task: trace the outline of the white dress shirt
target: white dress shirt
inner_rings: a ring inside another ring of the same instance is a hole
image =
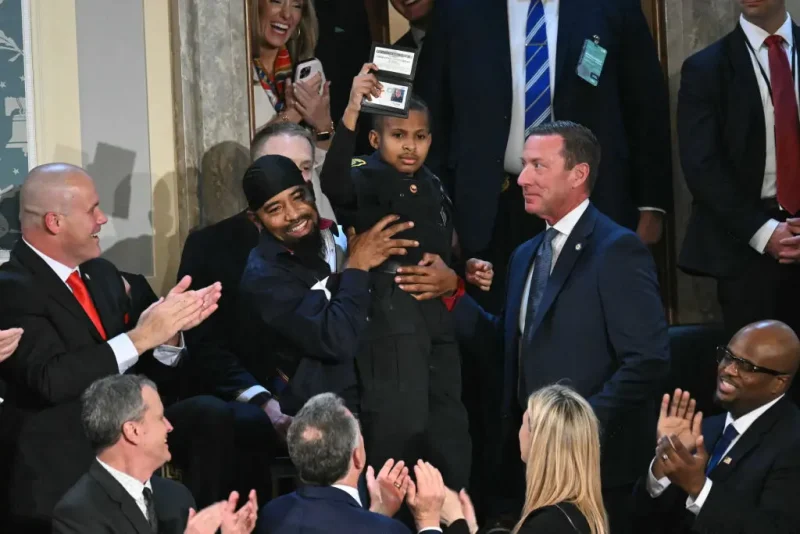
[[[126,491],[134,500],[146,519],[149,519],[147,511],[147,507],[143,493],[144,487],[148,488],[152,491],[151,483],[149,479],[144,483],[133,477],[106,464],[97,458],[98,463],[111,474],[111,475]]]
[[[522,155],[525,138],[525,127],[526,45],[528,12],[531,0],[507,0],[508,7],[509,36],[512,79],[512,98],[511,123],[504,163],[505,171],[513,175],[519,175],[522,170]],[[551,104],[554,96],[559,9],[559,0],[543,0],[543,7],[545,16],[551,93]]]
[[[559,233],[553,238],[552,245],[552,249],[553,253],[550,273],[552,273],[558,258],[569,236],[589,205],[589,199],[585,199],[584,201],[562,218],[552,226]],[[522,296],[519,318],[519,331],[524,333],[524,329],[527,312],[528,298],[530,290],[534,268],[531,266],[526,282]],[[550,226],[548,223],[547,227],[549,230]]]
[[[761,71],[761,67],[769,80],[771,75],[768,54],[768,48],[764,41],[771,35],[763,29],[749,22],[741,15],[740,24],[747,40],[755,51],[756,55],[748,51],[759,87],[764,113],[766,132],[766,157],[764,175],[761,190],[761,199],[775,198],[777,193],[776,167],[775,121],[773,104],[769,94],[769,89]],[[764,253],[768,242],[779,222],[774,219],[770,219],[753,235],[749,242],[750,246],[760,253]],[[783,46],[791,67],[794,48],[792,25],[792,21],[787,12],[785,23],[774,33],[784,38]],[[799,92],[795,82],[795,93]]]
[[[139,358],[138,351],[126,333],[122,333],[107,341],[113,352],[117,361],[120,374],[124,373],[131,367],[137,363]],[[23,238],[24,243],[48,265],[72,293],[72,288],[67,284],[67,280],[72,273],[77,271],[80,276],[79,267],[71,268],[49,257],[34,247]],[[154,350],[154,357],[163,364],[174,367],[180,360],[184,344],[182,332],[181,334],[180,347],[175,347],[168,345],[161,345]]]
[[[739,434],[733,439],[720,458],[721,461],[732,449],[745,432],[754,424],[757,419],[784,397],[782,394],[780,397],[734,420],[730,413],[727,414],[725,424],[722,431],[731,423]],[[655,458],[651,463],[648,474],[647,486],[647,490],[651,497],[657,498],[670,486],[671,482],[666,476],[656,480],[653,474],[653,466]],[[706,478],[705,484],[695,500],[690,495],[686,501],[686,508],[695,515],[699,514],[712,488],[713,483],[710,478]],[[713,455],[713,450],[708,452]]]

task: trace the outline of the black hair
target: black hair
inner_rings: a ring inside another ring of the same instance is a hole
[[[431,129],[431,120],[429,108],[426,102],[419,97],[412,93],[410,97],[408,111],[416,111],[423,112],[425,115],[429,130]],[[372,129],[379,133],[382,133],[386,116],[378,114],[374,114],[372,117]]]

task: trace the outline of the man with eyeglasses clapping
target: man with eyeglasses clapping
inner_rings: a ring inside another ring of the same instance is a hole
[[[800,513],[796,493],[800,485],[800,411],[786,394],[800,366],[800,341],[794,331],[784,323],[768,320],[748,325],[735,334],[727,346],[717,348],[718,369],[715,402],[728,412],[702,421],[702,412],[695,413],[696,404],[690,393],[677,389],[672,396],[664,394],[657,430],[657,444],[654,458],[647,474],[636,487],[637,532],[663,533],[718,532],[756,533],[761,534],[800,532]]]

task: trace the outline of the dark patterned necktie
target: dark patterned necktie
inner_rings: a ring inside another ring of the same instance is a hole
[[[143,490],[143,495],[146,506],[147,512],[147,518],[150,528],[153,533],[158,533],[158,520],[156,512],[152,490],[146,486]]]

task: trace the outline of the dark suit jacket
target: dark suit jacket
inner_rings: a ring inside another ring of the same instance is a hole
[[[543,234],[537,236],[517,248],[510,261],[504,312],[498,316],[487,313],[467,294],[455,306],[457,332],[461,341],[488,355],[504,354],[504,414],[509,415],[527,405],[527,396],[537,389],[564,379],[591,403],[602,427],[602,479],[606,488],[634,482],[651,455],[655,425],[653,400],[661,389],[669,369],[669,348],[666,324],[652,257],[637,236],[610,220],[590,204],[568,238],[558,258],[532,325],[533,332],[530,344],[523,347],[522,373],[526,390],[518,397],[519,312],[526,280]]]
[[[750,239],[770,217],[760,202],[765,165],[766,147],[764,112],[757,80],[741,26],[737,24],[736,29],[720,40],[687,59],[683,64],[678,102],[677,123],[681,163],[687,184],[693,196],[692,211],[678,265],[687,272],[718,277],[733,276],[745,269],[759,254],[748,245]],[[796,43],[800,39],[800,30],[796,24],[793,31]]]
[[[184,246],[178,273],[179,280],[186,275],[192,276],[192,289],[199,289],[219,281],[223,288],[217,311],[201,324],[185,333],[187,348],[187,365],[197,394],[212,393],[226,400],[234,400],[240,392],[260,383],[243,366],[235,350],[235,336],[237,321],[238,286],[250,252],[258,243],[258,230],[243,212],[208,227],[190,233]]]
[[[279,497],[262,508],[259,518],[257,532],[261,534],[294,534],[300,532],[307,534],[324,533],[371,534],[375,533],[388,534],[409,534],[409,529],[401,522],[370,511],[362,507],[350,496],[340,489],[331,487],[305,486],[293,493]],[[448,534],[465,534],[469,532],[466,522],[462,520],[454,523],[443,531]],[[426,529],[421,532],[432,533],[436,531]]]
[[[20,240],[12,252],[11,260],[0,267],[0,328],[18,326],[25,329],[25,335],[13,357],[0,364],[0,374],[9,386],[0,419],[0,440],[10,456],[1,459],[13,464],[9,489],[12,511],[21,517],[49,519],[55,504],[64,493],[88,468],[94,455],[80,425],[80,395],[94,380],[120,372],[115,356],[68,288],[36,253]],[[119,271],[107,260],[97,259],[81,265],[80,269],[109,339],[127,331],[134,325],[131,320],[139,315],[126,294]],[[163,398],[176,398],[175,390],[180,382],[180,369],[162,365],[148,352],[128,372],[146,375],[158,385]],[[141,296],[142,305],[148,302]]]
[[[591,530],[586,519],[576,506],[570,503],[563,502],[557,505],[549,506],[537,510],[529,515],[519,530],[519,534],[591,534]]]
[[[639,0],[561,0],[559,11],[558,40],[555,69],[554,118],[581,123],[595,133],[603,149],[599,178],[591,198],[600,210],[621,225],[633,228],[638,220],[637,207],[656,207],[669,210],[672,205],[669,104],[665,79]],[[437,0],[421,55],[415,88],[430,106],[433,124],[433,143],[427,164],[449,187],[456,209],[456,227],[462,247],[473,253],[485,250],[489,244],[504,176],[504,163],[512,106],[512,83],[507,5],[504,1],[487,10],[485,0]],[[584,42],[596,35],[609,53],[597,88],[580,78],[575,72]]]
[[[736,443],[727,455],[732,460],[720,462],[711,472],[709,476],[713,483],[711,491],[700,512],[696,517],[686,510],[686,493],[673,484],[656,499],[651,498],[647,492],[645,475],[637,485],[634,496],[634,507],[640,527],[635,531],[656,534],[681,534],[686,533],[723,534],[733,532],[740,534],[788,534],[800,532],[800,508],[797,501],[797,491],[800,484],[800,412],[789,397],[785,397],[757,419]],[[703,434],[709,455],[722,434],[726,415],[722,414],[703,421]]]
[[[53,534],[151,534],[152,531],[144,515],[132,497],[114,477],[95,460],[86,474],[81,477],[58,502],[53,513]],[[190,509],[196,507],[193,497],[187,488],[181,484],[158,476],[152,476],[151,483],[158,524],[158,534],[183,534]]]

